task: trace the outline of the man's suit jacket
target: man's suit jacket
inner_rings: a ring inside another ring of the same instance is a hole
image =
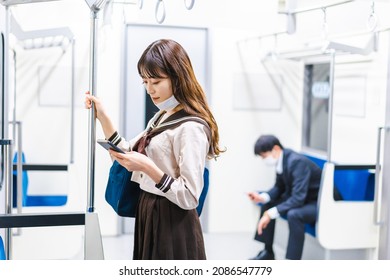
[[[278,212],[282,215],[286,214],[291,209],[299,207],[310,202],[316,201],[318,197],[318,192],[320,184],[322,171],[316,164],[303,155],[289,149],[283,149],[283,174],[276,174],[276,181],[274,187],[268,191],[271,201],[280,201],[280,203],[276,205]]]

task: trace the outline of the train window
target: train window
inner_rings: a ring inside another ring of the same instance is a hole
[[[305,64],[304,93],[303,139],[303,147],[320,151],[327,152],[328,126],[328,103],[330,91],[329,79],[330,75],[330,63],[321,63],[319,64]]]

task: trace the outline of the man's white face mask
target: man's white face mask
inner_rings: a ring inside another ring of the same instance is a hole
[[[277,163],[277,159],[276,159],[271,155],[268,156],[263,159],[263,160],[266,165],[273,167],[275,167]]]

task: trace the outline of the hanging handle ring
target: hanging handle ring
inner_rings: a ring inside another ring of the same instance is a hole
[[[143,0],[138,0],[137,3],[139,9],[141,10],[143,7]]]
[[[369,31],[374,31],[376,29],[378,21],[377,15],[375,13],[371,13],[367,21],[367,27]]]
[[[166,14],[165,5],[163,1],[164,0],[158,0],[157,5],[156,3],[155,16],[156,21],[160,24],[164,22]],[[162,9],[161,15],[159,18],[159,13],[160,9]]]
[[[185,0],[184,1],[184,3],[187,10],[191,10],[193,7],[195,3],[195,0],[189,0],[191,1]]]
[[[324,8],[322,8],[323,14],[323,19],[322,30],[322,34],[325,40],[326,39],[327,39],[329,31],[328,29],[327,14],[327,10],[324,6]]]

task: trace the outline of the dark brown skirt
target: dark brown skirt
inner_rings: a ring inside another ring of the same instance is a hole
[[[186,210],[182,209],[164,197],[141,191],[140,199],[136,216],[135,225],[133,260],[205,260],[206,258],[202,231],[198,215],[196,209],[190,210]]]

